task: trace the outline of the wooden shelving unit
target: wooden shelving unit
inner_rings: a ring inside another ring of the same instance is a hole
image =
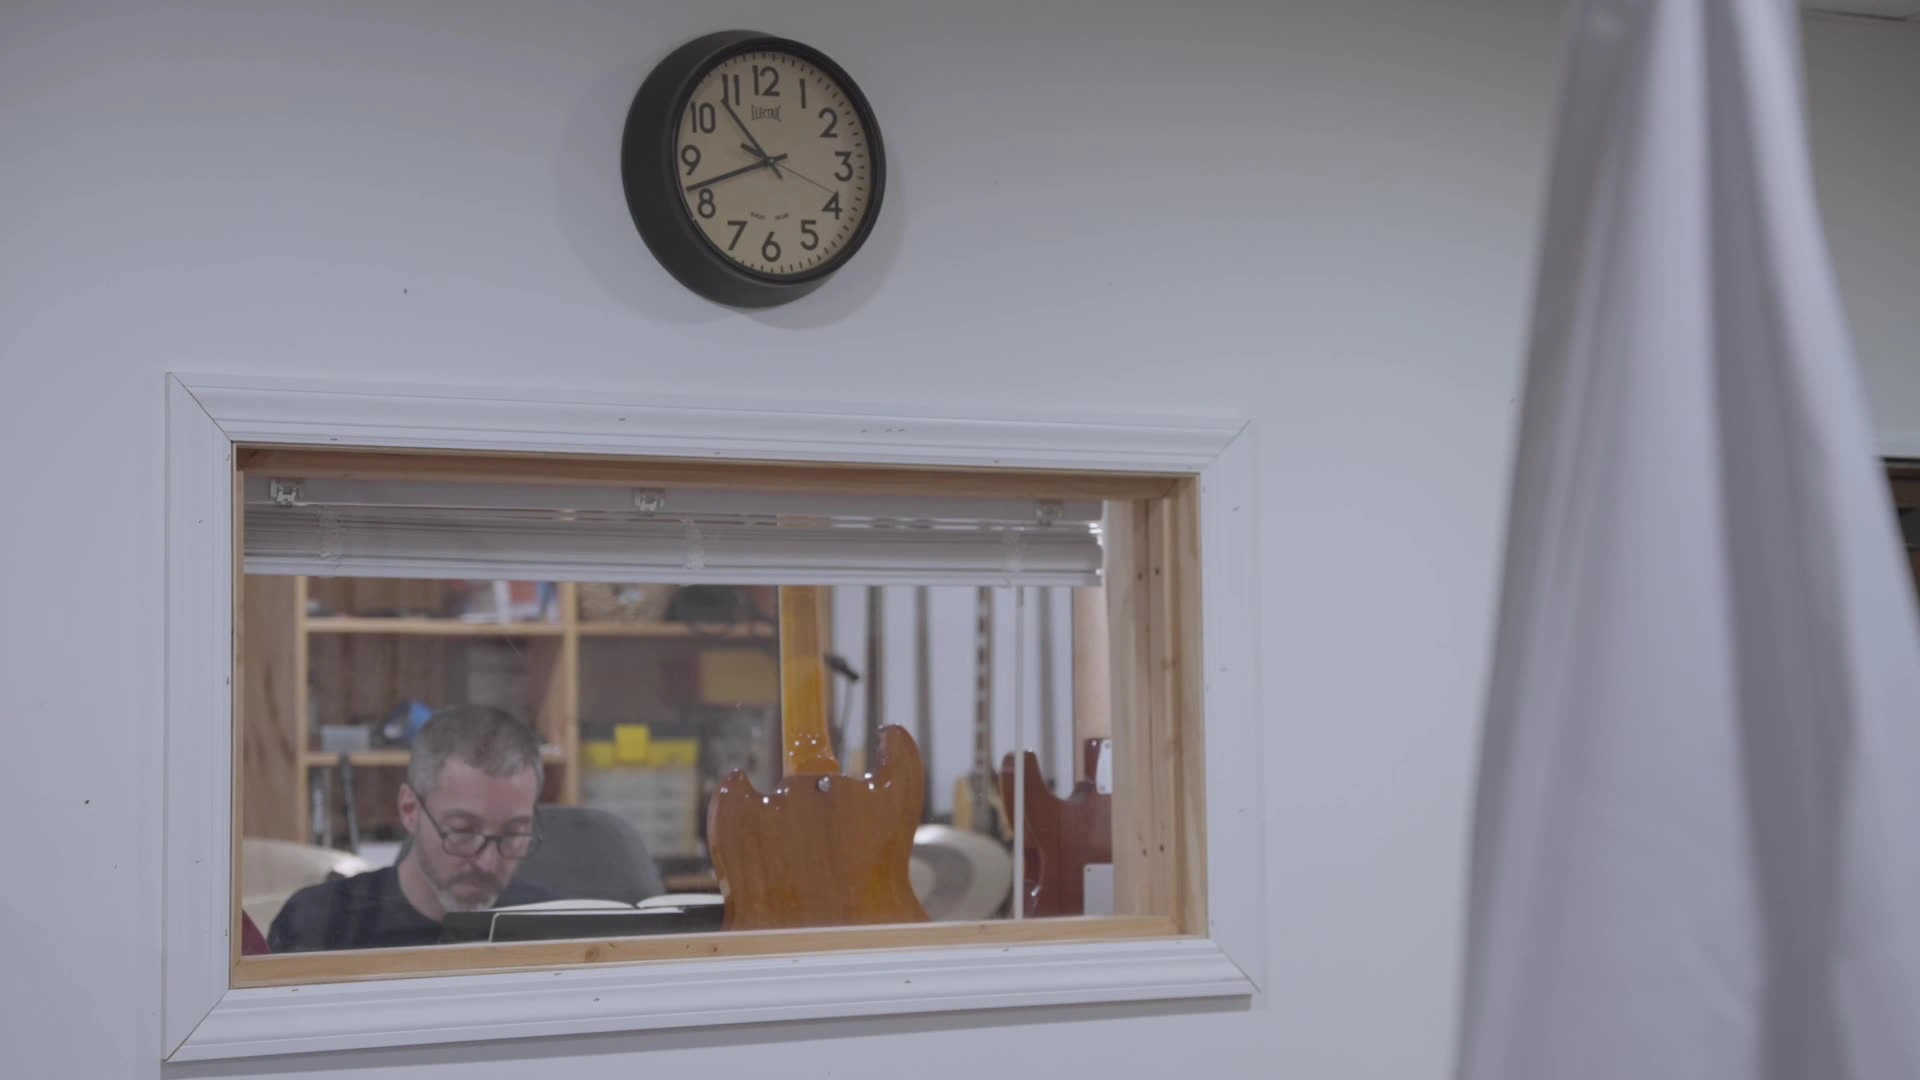
[[[242,816],[245,835],[307,842],[312,837],[312,796],[317,775],[329,803],[343,796],[331,774],[343,756],[321,748],[320,725],[359,722],[411,697],[435,706],[468,699],[455,684],[488,681],[519,687],[519,700],[488,700],[527,718],[547,743],[545,801],[572,804],[580,802],[583,662],[601,668],[598,701],[619,700],[633,688],[619,684],[633,663],[618,642],[658,642],[669,651],[773,641],[774,628],[759,623],[724,631],[676,623],[582,621],[577,588],[568,582],[556,586],[557,620],[538,622],[483,622],[408,614],[391,617],[342,613],[356,610],[439,611],[441,583],[247,576],[243,611]],[[410,755],[403,747],[377,747],[345,754],[355,776],[355,804],[364,827],[392,822],[395,793]],[[321,596],[326,614],[309,614],[309,599]],[[509,673],[484,665],[507,659],[517,666]],[[582,656],[586,642],[594,643],[591,661]]]

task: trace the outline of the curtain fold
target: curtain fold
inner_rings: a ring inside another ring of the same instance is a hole
[[[1475,822],[1459,1075],[1461,1079],[1875,1080],[1920,1077],[1920,652],[1913,595],[1815,209],[1799,70],[1797,9],[1787,0],[1584,0],[1573,9],[1537,282]]]

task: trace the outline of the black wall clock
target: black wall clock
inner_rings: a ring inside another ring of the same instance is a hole
[[[646,77],[631,106],[622,139],[622,176],[626,199],[637,227],[655,257],[686,287],[716,302],[743,307],[765,307],[793,300],[815,289],[854,256],[870,233],[883,198],[885,166],[881,137],[869,103],[847,73],[820,51],[795,41],[747,31],[726,31],[703,36],[675,50]]]

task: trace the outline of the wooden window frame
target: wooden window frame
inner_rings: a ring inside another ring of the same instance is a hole
[[[1265,885],[1260,788],[1257,577],[1251,437],[1243,416],[1223,412],[943,409],[545,394],[517,389],[173,375],[168,382],[167,721],[160,749],[164,764],[162,1057],[179,1061],[485,1039],[1022,1006],[1251,995],[1265,976]],[[755,463],[755,482],[816,490],[1027,491],[1122,501],[1110,533],[1108,574],[1116,776],[1116,904],[1116,917],[393,950],[370,963],[368,953],[239,957],[234,864],[239,801],[236,464],[338,468],[348,447],[352,473],[602,483],[642,474],[650,485],[732,483],[742,462]]]

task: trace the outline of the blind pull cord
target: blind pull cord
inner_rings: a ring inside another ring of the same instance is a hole
[[[326,562],[338,562],[343,554],[343,532],[338,511],[330,508],[322,508],[319,515],[320,525],[319,555]]]
[[[698,523],[690,520],[685,523],[685,547],[683,569],[691,571],[703,570],[706,566],[703,536]]]

